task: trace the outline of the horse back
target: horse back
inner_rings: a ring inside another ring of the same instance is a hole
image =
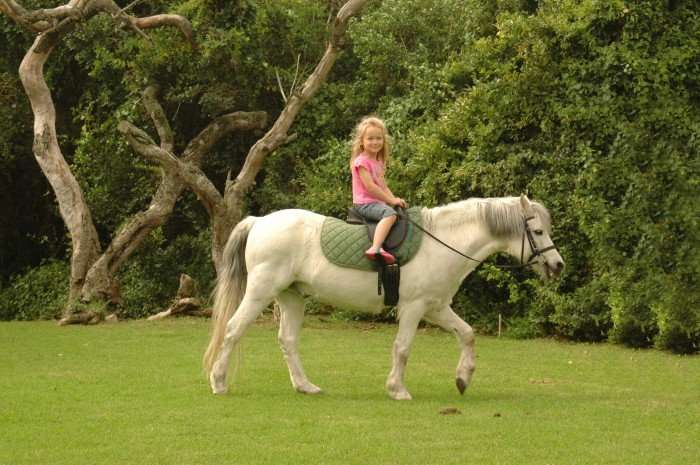
[[[285,261],[293,259],[305,253],[311,244],[318,243],[320,233],[325,217],[310,211],[298,209],[284,209],[258,218],[250,231],[246,251],[246,261],[259,262],[265,260]]]

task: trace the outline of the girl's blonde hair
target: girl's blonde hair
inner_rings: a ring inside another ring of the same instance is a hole
[[[358,155],[363,152],[364,148],[362,143],[366,130],[370,127],[375,127],[381,129],[384,141],[383,146],[378,155],[378,159],[386,163],[388,162],[391,149],[391,139],[386,128],[385,124],[380,118],[373,116],[367,116],[362,119],[355,128],[351,150],[351,157],[350,162],[351,168],[353,162]]]

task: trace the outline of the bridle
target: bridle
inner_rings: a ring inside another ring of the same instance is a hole
[[[533,260],[542,255],[546,252],[552,250],[558,250],[555,245],[548,246],[540,250],[535,243],[532,231],[528,223],[531,220],[535,219],[534,215],[529,217],[524,217],[524,229],[521,244],[521,255],[520,257],[521,267],[525,267],[530,266],[536,262]],[[526,264],[524,260],[525,241],[526,237],[531,250],[531,254]]]
[[[516,269],[530,267],[536,263],[536,258],[551,250],[558,250],[557,246],[553,245],[540,249],[534,241],[533,233],[528,222],[536,218],[533,216],[523,217],[523,222],[524,228],[521,243],[520,265],[493,265],[498,268],[505,269]],[[484,263],[484,261],[473,258],[463,253],[441,240],[414,221],[400,210],[399,214],[406,218],[412,224],[418,229],[442,245],[461,256],[469,260],[479,263]],[[531,252],[526,263],[524,260],[525,252],[525,244],[526,238],[529,245]]]

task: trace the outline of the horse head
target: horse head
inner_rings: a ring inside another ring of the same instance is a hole
[[[539,204],[531,201],[523,194],[520,198],[520,203],[523,213],[523,230],[520,242],[515,247],[511,246],[511,251],[517,250],[522,264],[530,264],[544,280],[559,277],[565,266],[564,262],[557,248],[551,238],[551,224],[549,215],[546,209]]]

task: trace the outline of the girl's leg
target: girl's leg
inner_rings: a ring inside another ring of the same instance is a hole
[[[386,239],[392,227],[395,223],[397,219],[397,215],[392,215],[382,219],[378,224],[376,228],[374,237],[372,247],[375,251],[378,250]]]
[[[395,214],[382,219],[378,224],[373,239],[373,244],[365,253],[366,257],[371,260],[375,260],[377,256],[381,256],[385,264],[390,265],[396,262],[396,258],[390,253],[381,248],[397,218]]]
[[[362,216],[369,220],[378,221],[373,238],[371,247],[365,251],[365,255],[371,260],[375,260],[377,255],[381,255],[386,264],[392,264],[396,261],[395,257],[381,248],[382,245],[388,236],[392,227],[396,222],[398,217],[396,211],[388,205],[377,202],[364,205],[358,206],[358,210]]]

